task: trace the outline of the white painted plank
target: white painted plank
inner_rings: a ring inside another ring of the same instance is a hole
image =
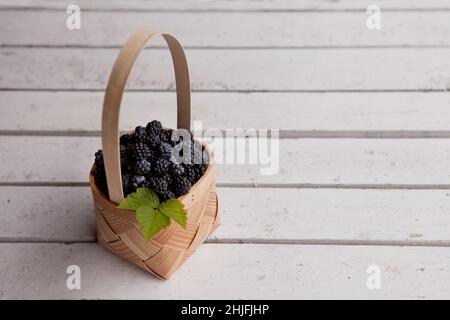
[[[142,270],[116,257],[94,244],[0,244],[0,267],[1,299],[81,299],[113,299],[319,299],[445,299],[450,295],[448,280],[450,276],[450,254],[448,248],[352,246],[246,245],[207,244],[202,246],[170,280],[164,281],[156,279]],[[69,290],[66,286],[66,270],[69,265],[78,265],[81,269],[81,290]],[[366,271],[370,265],[380,266],[381,288],[377,290],[368,290],[366,283],[369,276]]]
[[[450,141],[446,139],[281,139],[279,143],[280,156],[279,161],[279,171],[274,175],[261,175],[261,168],[268,168],[269,164],[265,165],[235,164],[222,164],[218,166],[217,179],[219,183],[267,183],[284,184],[288,183],[303,184],[330,184],[334,186],[349,184],[372,184],[381,185],[390,184],[423,185],[450,184],[450,174],[448,166],[450,159]],[[2,166],[0,173],[0,182],[86,182],[94,153],[100,146],[100,137],[50,137],[28,136],[1,136],[0,141],[0,159]],[[278,152],[274,152],[270,160],[276,169],[276,156]]]
[[[402,46],[437,46],[450,44],[450,32],[448,26],[449,13],[432,11],[424,12],[387,12],[382,14],[382,30],[368,30],[366,23],[366,14],[362,12],[209,12],[129,12],[82,12],[82,27],[79,31],[66,29],[66,15],[58,11],[0,11],[0,20],[3,26],[0,41],[1,45],[88,46],[121,46],[133,32],[144,25],[150,24],[175,35],[182,40],[185,47],[292,47]]]
[[[151,1],[143,0],[110,0],[108,1],[98,0],[8,0],[0,0],[0,8],[64,9],[71,4],[77,4],[82,8],[86,10],[151,10],[162,11],[166,10],[177,11],[187,10],[206,11],[212,10],[227,11],[265,11],[269,10],[278,11],[314,10],[356,10],[363,11],[374,2],[370,0],[360,0],[328,1],[306,0],[299,1],[285,0],[241,0],[237,1],[223,0],[155,0]],[[450,9],[450,4],[445,0],[379,0],[375,3],[385,10],[408,10],[431,9]]]
[[[268,188],[218,188],[221,214],[221,227],[212,235],[211,240],[220,242],[235,241],[247,241],[270,242],[291,241],[297,243],[349,243],[360,244],[365,243],[441,244],[450,243],[450,216],[447,209],[450,201],[449,190],[371,190]],[[0,227],[1,241],[58,241],[62,242],[87,241],[95,241],[95,216],[89,187],[14,187],[2,186],[0,190],[0,210],[1,214]]]
[[[319,131],[348,132],[363,131],[367,135],[374,131],[398,131],[398,135],[411,131],[430,135],[437,131],[448,131],[450,127],[450,95],[444,92],[408,93],[403,92],[333,93],[272,93],[222,93],[196,92],[192,94],[193,120],[202,122],[204,128],[256,128],[278,128],[291,135],[301,135],[300,131],[308,131],[310,135],[320,135]],[[1,91],[0,96],[1,104],[0,131],[19,133],[28,131],[99,133],[104,92],[39,92]],[[146,124],[142,119],[159,119],[168,127],[174,127],[176,123],[175,109],[176,95],[172,92],[127,92],[124,97],[121,118],[121,127],[123,131],[129,131],[139,124]]]
[[[90,188],[86,187],[0,187],[0,211],[1,215],[0,224],[1,235],[0,242],[13,240],[28,241],[53,241],[70,242],[79,241],[83,242],[90,241],[95,241],[95,215]]]
[[[394,49],[323,49],[311,50],[289,49],[213,50],[201,49],[187,51],[191,74],[192,89],[225,91],[234,90],[363,90],[445,90],[450,88],[450,49]],[[51,88],[56,89],[90,89],[105,90],[106,80],[119,49],[32,49],[28,48],[12,49],[2,48],[0,52],[0,88],[39,89]],[[169,52],[165,50],[145,50],[141,55],[129,82],[129,86],[134,89],[145,89],[166,90],[175,88]]]

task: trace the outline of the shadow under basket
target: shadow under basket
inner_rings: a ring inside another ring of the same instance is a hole
[[[168,279],[196,250],[218,226],[220,222],[217,196],[215,190],[214,165],[210,164],[204,175],[197,182],[188,193],[178,198],[184,205],[187,212],[187,225],[186,230],[172,220],[168,227],[160,231],[149,240],[145,239],[136,218],[136,212],[117,208],[117,204],[110,201],[99,189],[95,183],[94,174],[95,166],[92,167],[89,181],[92,192],[96,214],[97,234],[97,242],[103,247],[161,279]]]

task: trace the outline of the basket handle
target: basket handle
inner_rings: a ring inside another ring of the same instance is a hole
[[[157,35],[161,35],[165,40],[170,50],[174,67],[176,81],[177,103],[177,127],[190,130],[190,120],[191,116],[190,107],[190,88],[189,73],[186,59],[184,51],[180,43],[171,35],[166,33],[162,33],[150,27],[145,27],[130,37],[121,50],[116,60],[110,75],[105,93],[102,117],[102,144],[107,183],[108,187],[110,200],[116,203],[120,203],[124,199],[122,184],[120,160],[119,125],[119,115],[121,102],[126,83],[133,66],[140,52],[151,39]]]

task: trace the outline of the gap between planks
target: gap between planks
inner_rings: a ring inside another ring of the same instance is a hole
[[[359,139],[446,139],[450,138],[450,131],[446,130],[371,130],[367,131],[363,130],[285,130],[279,129],[279,139]],[[101,132],[97,130],[33,130],[0,130],[0,136],[32,136],[55,137],[101,137]],[[121,134],[127,133],[124,130]],[[226,131],[221,130],[222,134]],[[247,134],[245,137],[249,137]]]
[[[238,93],[247,94],[256,93],[413,93],[442,92],[450,92],[450,88],[433,88],[421,89],[395,88],[373,89],[225,89],[191,89],[191,93]],[[22,87],[0,87],[0,92],[4,91],[21,92],[101,92],[105,92],[105,88],[62,88],[50,87],[42,88],[32,87],[28,88]],[[174,89],[142,88],[127,88],[124,92],[165,93],[177,93]]]
[[[230,13],[224,18],[215,13],[182,14],[176,13],[155,14],[149,13],[87,13],[83,17],[83,27],[81,32],[71,32],[59,27],[61,23],[61,13],[51,12],[0,12],[0,20],[4,20],[6,28],[0,38],[0,43],[7,45],[16,45],[31,48],[41,46],[67,48],[79,46],[83,48],[119,48],[133,31],[149,21],[154,25],[173,34],[182,39],[185,48],[212,48],[232,49],[285,47],[283,48],[307,48],[314,49],[340,47],[354,48],[359,47],[372,48],[377,47],[384,48],[410,46],[429,46],[440,47],[448,45],[448,31],[445,27],[448,20],[448,13],[384,13],[383,18],[383,30],[366,33],[363,14],[357,13],[267,13],[260,14],[246,13]],[[45,36],[36,38],[37,30]],[[267,21],[271,21],[271,28],[266,27]],[[158,42],[155,46],[165,47]],[[280,35],[280,30],[287,30]],[[227,20],[226,24],[219,19]],[[244,28],[246,33],[240,33]],[[111,26],[106,30],[104,26]],[[206,35],[203,30],[208,30]]]
[[[245,94],[258,93],[417,93],[450,92],[450,88],[429,88],[425,89],[391,88],[385,88],[381,89],[191,89],[191,93],[241,93]],[[64,88],[48,87],[44,88],[28,87],[0,87],[0,91],[25,92],[105,92],[105,88]],[[176,91],[172,89],[142,88],[128,88],[123,92],[166,93],[176,93]]]
[[[412,92],[449,91],[446,77],[450,72],[450,64],[447,60],[449,48],[433,49],[409,50],[406,55],[404,49],[338,50],[317,50],[313,51],[291,50],[195,50],[188,54],[191,73],[191,86],[194,92],[201,90],[212,92],[388,92],[403,90]],[[11,88],[31,89],[35,88],[50,89],[95,89],[102,91],[117,52],[113,49],[94,50],[76,49],[1,49],[0,56],[3,64],[1,70],[4,77],[0,81],[0,87],[4,89]],[[127,85],[139,89],[173,90],[175,86],[172,73],[168,72],[171,63],[165,51],[150,52],[146,51],[142,55]],[[298,77],[299,73],[312,75],[308,78]],[[153,80],[148,78],[149,73],[154,74]],[[36,67],[29,68],[23,61]],[[157,65],[151,61],[161,61]],[[46,78],[42,79],[42,74],[47,74]],[[431,54],[435,59],[429,60]],[[200,70],[208,70],[207,74]],[[65,72],[61,73],[61,67]]]
[[[223,244],[233,244],[280,245],[302,245],[333,246],[378,246],[401,247],[450,247],[450,240],[363,240],[339,239],[265,239],[261,238],[249,239],[217,239],[213,236],[205,241],[205,243],[218,245]],[[0,243],[18,244],[23,243],[44,244],[48,243],[57,244],[67,244],[67,245],[83,243],[96,243],[96,240],[85,239],[75,240],[53,239],[43,239],[15,237],[10,237],[4,238],[0,237]]]
[[[297,183],[216,183],[216,187],[235,188],[267,188],[290,189],[337,189],[360,190],[450,190],[450,184],[319,184]],[[24,181],[10,182],[4,182],[0,181],[0,187],[47,187],[84,187],[89,186],[88,182],[56,182],[50,181],[28,182]]]
[[[255,9],[229,9],[225,8],[215,9],[180,9],[170,8],[166,9],[162,8],[156,8],[152,9],[144,8],[94,8],[84,7],[81,9],[85,12],[108,12],[151,13],[222,13],[316,13],[320,12],[327,13],[351,12],[360,13],[366,13],[367,6],[363,6],[360,8],[347,8],[325,9],[309,9],[305,8],[293,9],[283,8],[277,9],[273,8]],[[450,12],[450,7],[429,7],[417,8],[397,7],[385,8],[381,7],[383,12]],[[26,7],[15,6],[13,5],[7,6],[0,4],[0,11],[31,11],[35,12],[40,11],[53,11],[60,12],[67,7],[44,7],[31,5]]]
[[[252,50],[256,49],[273,50],[327,50],[344,49],[342,50],[351,49],[446,49],[450,48],[450,45],[349,45],[327,46],[301,46],[303,45],[295,46],[218,46],[214,45],[194,46],[187,45],[182,48],[189,50]],[[121,49],[124,45],[79,45],[75,44],[73,45],[69,44],[61,45],[36,45],[30,44],[22,45],[0,44],[0,49],[100,49],[98,50],[106,49]],[[142,50],[165,50],[169,49],[165,46],[154,45],[154,46],[142,48]]]

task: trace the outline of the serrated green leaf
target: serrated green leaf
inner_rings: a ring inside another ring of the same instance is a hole
[[[136,211],[136,216],[144,236],[148,241],[153,235],[170,225],[170,218],[160,212],[152,207],[148,206],[140,206]]]
[[[184,228],[186,228],[187,216],[186,209],[185,211],[184,206],[182,202],[176,199],[170,199],[160,204],[159,209],[163,214],[172,219]]]
[[[159,200],[156,194],[151,190],[145,187],[137,188],[136,192],[130,194],[119,204],[118,208],[123,209],[132,210],[136,210],[140,207],[145,206],[156,208],[159,206]]]

